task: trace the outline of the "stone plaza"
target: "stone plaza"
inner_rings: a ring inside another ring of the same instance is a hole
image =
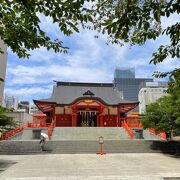
[[[0,155],[0,179],[3,180],[70,180],[84,180],[82,179],[91,180],[146,180],[161,180],[165,179],[172,180],[180,180],[180,160],[177,156],[164,154],[160,153],[128,153],[108,154],[104,155],[88,154],[42,154],[35,155]]]

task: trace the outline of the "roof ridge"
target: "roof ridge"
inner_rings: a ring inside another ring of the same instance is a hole
[[[83,82],[67,82],[59,81],[55,81],[57,86],[85,86],[100,87],[112,87],[115,85],[112,83],[97,83]]]

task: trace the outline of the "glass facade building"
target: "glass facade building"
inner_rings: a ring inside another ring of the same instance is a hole
[[[116,67],[114,74],[114,78],[135,78],[135,68],[131,68],[121,67]]]
[[[123,97],[125,100],[132,101],[138,101],[138,94],[141,87],[140,88],[140,84],[141,86],[147,82],[153,82],[153,79],[147,78],[135,78],[135,69],[133,68],[126,68],[126,70],[124,70],[125,68],[117,68],[115,69],[114,78],[114,84],[117,89],[122,92],[123,92]],[[134,111],[139,111],[138,107],[133,110]]]
[[[118,90],[123,92],[123,97],[125,100],[134,101],[138,101],[138,95],[140,88],[140,83],[142,86],[142,82],[153,82],[153,79],[137,78],[115,78],[114,80],[114,84],[115,86]]]

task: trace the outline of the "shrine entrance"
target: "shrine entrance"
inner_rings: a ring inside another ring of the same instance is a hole
[[[77,122],[77,126],[80,127],[97,127],[98,125],[98,111],[88,110],[80,110],[79,112],[78,110]]]
[[[73,105],[69,106],[72,110],[73,111],[72,120],[72,126],[75,127],[75,126],[80,127],[98,127],[102,126],[103,119],[102,116],[103,109],[107,107],[102,104],[102,103],[97,100],[83,99],[84,100],[79,100],[75,103]]]

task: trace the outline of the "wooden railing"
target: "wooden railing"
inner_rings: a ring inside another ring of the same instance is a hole
[[[139,115],[127,115],[126,120],[127,125],[131,128],[143,128],[142,123],[141,125],[141,120]]]
[[[141,124],[137,124],[127,123],[128,127],[131,128],[135,128],[142,129],[143,127]]]
[[[24,127],[25,128],[47,128],[52,124],[50,123],[31,123],[29,122],[25,124]]]
[[[24,128],[48,128],[48,132],[47,133],[50,138],[51,135],[55,125],[54,121],[50,122],[52,123],[29,123],[25,124]]]
[[[124,120],[122,123],[122,127],[126,130],[131,139],[135,138],[134,137],[134,134],[130,127],[128,125]]]
[[[5,140],[15,135],[20,132],[24,129],[23,127],[19,127],[13,130],[8,131],[10,132],[2,133],[0,139],[1,140]]]
[[[48,133],[47,131],[48,137],[50,137],[55,126],[55,124],[53,120],[48,128]]]
[[[8,131],[10,132],[2,133],[0,139],[1,140],[5,140],[13,136],[22,131],[24,130],[22,129],[31,128],[48,128],[48,134],[49,138],[51,136],[55,123],[54,125],[54,121],[50,122],[52,123],[39,123],[41,124],[37,123],[29,123],[29,122],[24,125],[24,126],[16,128],[16,129]]]
[[[149,132],[158,136],[164,140],[168,140],[167,139],[165,132],[161,131],[159,131],[156,133],[154,129],[155,128],[149,128]]]

